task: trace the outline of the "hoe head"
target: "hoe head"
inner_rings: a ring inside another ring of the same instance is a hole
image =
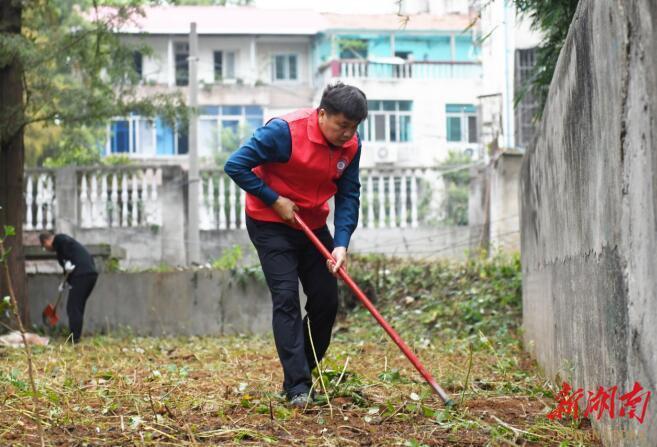
[[[59,318],[57,315],[55,307],[54,308],[52,304],[48,304],[42,313],[42,319],[44,324],[52,328],[56,325],[59,320]]]

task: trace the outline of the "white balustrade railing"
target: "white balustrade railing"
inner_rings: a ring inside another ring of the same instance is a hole
[[[237,188],[235,184],[223,171],[217,170],[204,170],[201,174],[201,182],[199,196],[199,224],[201,230],[208,230],[245,229],[246,225],[244,212],[246,195],[243,190]]]
[[[361,168],[361,206],[359,210],[359,227],[372,228],[414,228],[419,226],[421,199],[431,186],[431,174],[434,170],[413,168],[388,170]],[[202,181],[199,194],[199,221],[201,230],[220,230],[245,228],[244,210],[246,193],[235,185],[229,177],[219,170],[202,171]]]
[[[361,205],[359,226],[367,228],[417,228],[420,224],[421,210],[423,202],[430,203],[425,198],[429,198],[433,188],[435,187],[437,171],[433,169],[422,168],[394,169],[362,168],[360,172],[361,182]]]
[[[56,200],[55,192],[54,171],[48,170],[28,170],[25,174],[25,212],[24,229],[28,231],[41,230],[50,230],[54,228],[54,223]]]
[[[446,79],[468,79],[480,77],[482,73],[481,64],[476,62],[430,61],[411,61],[399,64],[350,59],[330,61],[321,68],[320,72],[324,77],[350,79],[402,79],[423,80]]]
[[[79,224],[83,228],[126,228],[161,225],[163,213],[160,188],[162,184],[162,168],[129,166],[110,168],[84,168],[77,171]],[[361,206],[359,210],[359,227],[371,229],[388,228],[414,228],[421,225],[429,204],[431,191],[437,187],[436,180],[439,176],[435,169],[421,168],[360,168],[361,190]],[[221,169],[202,170],[199,192],[199,224],[201,230],[222,230],[245,229],[245,203],[246,195]],[[27,170],[26,175],[25,199],[26,213],[24,227],[27,231],[54,229],[56,199],[54,170]],[[171,188],[185,188],[182,183],[167,185]]]
[[[158,187],[161,183],[161,168],[138,168],[126,167],[111,169],[83,170],[79,172],[79,193],[80,227],[85,228],[131,227],[162,225],[162,212],[161,205],[158,199]]]

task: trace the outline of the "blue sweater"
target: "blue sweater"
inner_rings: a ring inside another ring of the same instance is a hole
[[[271,162],[286,163],[291,157],[291,138],[288,124],[282,119],[273,119],[264,126],[257,129],[251,138],[244,143],[239,149],[230,156],[224,167],[225,172],[235,181],[238,186],[247,192],[256,196],[268,205],[272,205],[277,199],[279,195],[267,185],[256,175],[251,171],[254,167]],[[337,192],[335,196],[335,213],[334,217],[335,233],[334,238],[336,247],[348,247],[351,236],[357,225],[360,200],[359,163],[361,148],[360,137],[358,143],[358,150],[354,158],[337,182]]]

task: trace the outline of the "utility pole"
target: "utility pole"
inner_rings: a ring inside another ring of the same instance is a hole
[[[192,22],[190,26],[189,47],[190,51],[189,58],[189,123],[188,134],[189,140],[188,157],[189,161],[188,184],[188,209],[187,258],[188,264],[196,263],[200,264],[201,260],[200,249],[199,226],[199,193],[200,183],[198,163],[197,113],[198,99],[198,75],[197,71],[198,59],[198,38],[196,28],[196,23]]]

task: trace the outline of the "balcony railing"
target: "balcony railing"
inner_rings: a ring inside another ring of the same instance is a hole
[[[184,206],[164,199],[162,187],[166,184],[162,172],[174,168],[145,165],[75,168],[76,184],[75,191],[69,197],[56,197],[56,182],[62,172],[44,169],[27,169],[25,194],[26,214],[23,228],[28,231],[57,228],[57,202],[73,201],[79,212],[77,221],[72,222],[77,228],[94,229],[147,227],[167,225],[172,213],[178,213]],[[424,224],[423,205],[438,186],[437,178],[438,172],[435,168],[420,168],[378,167],[361,169],[360,176],[362,187],[359,226],[367,228],[415,228]],[[203,169],[201,173],[199,193],[199,225],[201,230],[238,230],[246,228],[244,215],[245,193],[220,169]],[[170,181],[165,186],[170,193],[176,189],[182,199],[186,181],[181,178],[177,181]],[[171,209],[175,205],[181,209]]]
[[[320,68],[320,74],[329,78],[359,79],[394,80],[404,79],[421,80],[450,79],[473,79],[481,76],[482,72],[481,64],[477,62],[431,61],[411,61],[400,64],[353,59],[332,60]]]

